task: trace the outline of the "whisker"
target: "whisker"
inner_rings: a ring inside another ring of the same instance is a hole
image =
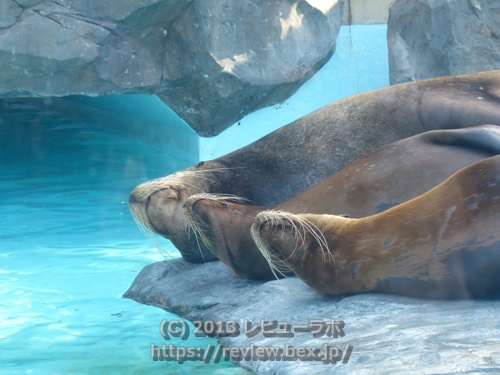
[[[199,240],[216,256],[216,244],[210,234],[212,231],[204,229],[194,215],[192,211],[189,207],[190,203],[201,199],[214,201],[227,204],[232,203],[243,204],[247,202],[248,199],[228,194],[218,194],[199,193],[192,195],[186,200],[186,204],[183,208],[183,214],[189,228],[189,232],[193,234],[199,246]]]
[[[286,212],[280,211],[267,210],[262,212],[255,219],[261,223],[269,222],[271,226],[280,226],[284,229],[286,226],[285,222],[288,224],[296,240],[294,248],[289,256],[285,259],[281,259],[268,248],[268,244],[264,241],[260,235],[260,228],[258,229],[253,225],[251,229],[251,233],[253,238],[264,257],[268,262],[275,276],[274,270],[277,270],[277,261],[285,262],[293,256],[298,249],[305,246],[306,237],[308,232],[319,245],[323,262],[332,262],[335,266],[335,260],[328,247],[328,244],[323,234],[315,224],[300,216]],[[282,236],[285,234],[282,231]]]

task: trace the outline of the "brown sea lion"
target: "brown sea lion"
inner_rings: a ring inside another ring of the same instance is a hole
[[[248,279],[269,280],[273,278],[273,273],[266,260],[256,246],[250,234],[250,228],[258,213],[264,211],[265,207],[240,204],[235,197],[206,194],[196,194],[189,197],[184,204],[184,216],[194,235],[198,237],[200,242],[206,246],[237,275]]]
[[[475,162],[500,153],[500,126],[484,125],[476,127],[462,129],[430,131],[392,143],[377,150],[289,200],[271,208],[297,214],[306,212],[320,214],[346,214],[350,217],[363,217],[375,214],[414,198],[436,186],[457,171]],[[267,262],[258,249],[250,234],[250,228],[259,213],[269,208],[242,204],[231,197],[203,194],[196,194],[189,197],[184,204],[184,216],[204,244],[221,260],[239,276],[254,279],[269,280],[274,276]]]
[[[465,298],[487,298],[500,297],[500,154],[477,162],[460,170],[431,190],[409,201],[378,214],[357,219],[328,215],[303,214],[297,215],[266,210],[258,215],[251,229],[255,240],[266,259],[273,265],[282,262],[309,286],[318,291],[330,294],[367,292],[372,291],[417,297],[446,299]]]
[[[500,70],[467,75],[439,78],[398,85],[346,98],[328,105],[281,128],[245,147],[217,159],[199,164],[163,178],[141,184],[131,194],[129,201],[130,208],[138,223],[148,230],[170,239],[187,261],[200,262],[216,259],[206,247],[198,246],[197,240],[188,230],[182,212],[182,207],[187,197],[196,193],[229,194],[247,198],[256,205],[273,206],[294,196],[376,149],[395,141],[430,130],[468,127],[483,124],[500,125]]]

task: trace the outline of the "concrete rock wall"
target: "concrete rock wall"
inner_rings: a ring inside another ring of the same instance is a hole
[[[392,84],[442,76],[463,74],[496,69],[500,69],[500,2],[496,0],[396,0],[389,9],[388,35],[390,78]]]
[[[129,93],[155,93],[195,130],[201,135],[209,136],[217,134],[242,117],[258,108],[281,102],[293,93],[328,60],[335,50],[335,41],[341,23],[343,8],[342,0],[315,1],[311,0],[285,0],[276,2],[216,0],[112,0],[104,2],[97,0],[1,0],[0,8],[0,97],[88,95],[92,96]]]

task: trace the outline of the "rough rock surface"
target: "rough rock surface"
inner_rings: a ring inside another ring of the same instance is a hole
[[[389,9],[388,36],[390,79],[391,84],[449,75],[456,75],[496,69],[500,69],[500,1],[494,0],[396,0]]]
[[[347,363],[325,364],[319,361],[239,361],[240,365],[252,369],[259,374],[329,374],[333,371],[337,374],[407,374],[500,373],[500,301],[433,301],[378,294],[371,294],[337,297],[322,295],[309,288],[296,277],[264,283],[236,278],[220,261],[203,264],[189,264],[179,259],[151,264],[143,269],[124,296],[145,304],[156,306],[190,320],[219,321],[236,320],[243,328],[243,319],[248,319],[253,323],[271,319],[297,325],[307,324],[311,319],[339,319],[344,320],[343,337],[322,337],[314,338],[310,332],[295,333],[293,338],[265,337],[260,333],[250,338],[242,332],[238,337],[218,339],[223,346],[249,348],[252,344],[265,347],[292,345],[322,348],[324,344],[344,350],[349,343],[353,349]],[[165,340],[156,345],[170,344]]]
[[[343,1],[286,0],[277,2],[219,0],[109,0],[1,0],[0,8],[0,97],[88,95],[92,96],[127,93],[155,93],[201,135],[215,135],[251,111],[283,101],[294,92],[328,60],[335,50],[335,42],[342,18]]]

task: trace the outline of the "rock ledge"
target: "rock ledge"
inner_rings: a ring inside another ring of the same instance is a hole
[[[297,278],[290,278],[263,283],[236,278],[220,261],[203,264],[191,264],[179,259],[153,263],[142,270],[124,296],[138,302],[159,307],[189,320],[236,321],[243,327],[243,318],[256,323],[270,319],[297,325],[307,324],[311,319],[340,319],[344,321],[344,337],[324,337],[314,338],[310,332],[295,333],[293,338],[268,337],[258,334],[250,338],[242,333],[237,337],[218,339],[223,346],[248,348],[252,344],[263,347],[291,345],[295,347],[304,346],[322,348],[324,344],[344,350],[347,344],[352,346],[353,350],[347,363],[325,364],[319,361],[236,361],[239,365],[251,369],[259,374],[330,374],[332,370],[337,374],[344,374],[405,373],[435,374],[500,372],[500,301],[433,301],[378,294],[333,297],[320,294],[310,289]]]

